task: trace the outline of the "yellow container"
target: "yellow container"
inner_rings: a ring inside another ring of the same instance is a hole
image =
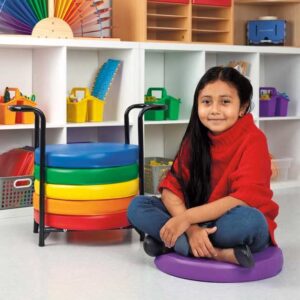
[[[8,109],[8,106],[17,104],[17,101],[15,100],[11,100],[11,101],[4,103],[0,103],[0,124],[8,125],[12,125],[16,124],[16,112],[13,112]]]
[[[84,87],[76,87],[71,90],[70,97],[67,98],[67,122],[79,123],[88,122],[99,122],[103,121],[103,117],[104,105],[105,102],[91,95],[88,88]],[[79,102],[74,102],[74,100],[78,91],[84,92],[84,96]]]
[[[91,122],[101,122],[103,121],[103,117],[104,105],[105,102],[95,97],[91,96],[88,99],[88,121]]]
[[[85,99],[83,99],[76,103],[72,103],[68,97],[67,106],[67,122],[76,123],[81,123],[86,122],[87,118],[87,100]]]

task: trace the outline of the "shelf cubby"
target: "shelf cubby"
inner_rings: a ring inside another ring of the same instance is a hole
[[[134,54],[135,49],[99,49],[95,48],[89,49],[72,48],[67,50],[67,85],[66,96],[73,87],[88,87],[91,93],[93,88],[96,77],[101,67],[106,61],[108,59],[116,59],[121,61],[121,64],[114,78],[106,97],[104,107],[103,121],[114,122],[123,122],[123,114],[127,106],[138,101],[137,96],[137,90],[132,79],[137,70],[136,69],[137,58]],[[136,93],[135,97],[129,97],[129,95],[133,95]]]
[[[280,19],[286,20],[286,37],[285,46],[300,46],[300,20],[298,16],[300,11],[300,0],[235,0],[234,11],[234,44],[241,45],[247,45],[246,26],[248,20],[255,20],[263,16],[274,16]]]
[[[189,21],[189,6],[181,3],[165,2],[159,2],[147,1],[147,40],[155,40],[176,41],[189,42],[190,38]]]
[[[200,5],[192,5],[192,42],[224,43],[231,44],[232,42],[232,7],[222,6],[216,6]]]
[[[298,81],[300,75],[300,71],[297,67],[300,63],[300,54],[280,54],[262,53],[260,56],[260,87],[274,87],[280,92],[284,92],[288,95],[290,100],[288,104],[288,116],[293,117],[300,117],[300,101],[299,103],[300,87]]]
[[[144,77],[145,75],[144,95],[149,87],[166,87],[168,94],[176,98],[180,98],[181,100],[179,120],[189,120],[191,108],[193,103],[193,96],[194,90],[201,76],[204,72],[204,66],[203,53],[200,51],[156,51],[146,50],[145,55],[145,70]]]

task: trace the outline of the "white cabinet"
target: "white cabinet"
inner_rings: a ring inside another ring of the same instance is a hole
[[[288,181],[274,183],[272,187],[300,186],[300,98],[300,86],[298,82],[300,75],[300,49],[283,47],[260,47],[194,44],[120,42],[116,41],[35,39],[30,37],[12,37],[0,36],[0,90],[2,95],[6,86],[17,87],[26,95],[35,94],[39,108],[45,112],[47,119],[47,143],[56,143],[98,141],[124,141],[123,114],[128,105],[143,102],[144,95],[149,87],[165,87],[170,95],[181,99],[180,118],[175,121],[146,121],[144,125],[145,139],[145,156],[172,158],[176,152],[189,120],[196,85],[206,70],[215,65],[226,65],[231,61],[243,60],[249,62],[249,71],[248,76],[254,88],[253,100],[254,104],[253,114],[257,124],[265,133],[269,141],[270,151],[276,158],[293,158]],[[109,91],[104,109],[104,122],[66,123],[66,97],[72,87],[88,87],[92,89],[96,75],[100,67],[109,58],[120,59],[122,63]],[[288,117],[259,118],[259,86],[273,86],[289,95],[290,99]],[[0,153],[12,148],[32,144],[33,134],[33,125],[0,125]],[[131,118],[131,141],[137,143],[136,111]]]
[[[159,44],[141,43],[142,58],[141,68],[144,68],[142,76],[144,76],[144,94],[150,86],[165,86],[172,96],[182,98],[181,113],[178,121],[145,121],[145,156],[172,158],[177,151],[182,137],[187,126],[193,101],[193,93],[200,78],[206,70],[216,65],[227,65],[231,61],[245,61],[249,63],[248,77],[253,85],[253,106],[252,113],[255,119],[257,126],[265,132],[269,142],[270,153],[276,158],[292,158],[292,164],[287,181],[280,182],[276,181],[272,182],[273,189],[295,186],[300,186],[300,157],[299,153],[300,145],[300,117],[299,112],[300,100],[298,95],[300,95],[298,79],[300,75],[300,50],[296,48],[270,47],[228,46]],[[264,86],[276,87],[279,91],[287,93],[291,99],[287,117],[259,117],[259,88]]]

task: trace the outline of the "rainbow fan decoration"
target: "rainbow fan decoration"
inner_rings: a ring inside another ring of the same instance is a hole
[[[72,38],[73,36],[78,37],[110,37],[111,21],[111,8],[109,0],[0,0],[0,33],[9,34],[13,34],[32,35],[38,37]]]

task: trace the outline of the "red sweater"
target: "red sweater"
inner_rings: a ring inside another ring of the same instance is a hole
[[[262,131],[258,129],[254,123],[253,118],[251,114],[247,114],[235,123],[233,127],[218,135],[208,134],[212,142],[211,151],[212,164],[211,169],[211,193],[208,202],[214,201],[227,196],[231,196],[241,200],[251,207],[255,207],[263,213],[268,223],[270,235],[273,243],[276,245],[274,237],[274,231],[277,225],[274,220],[278,213],[279,207],[272,199],[273,194],[270,188],[271,166],[269,153],[266,138]],[[169,172],[161,182],[159,188],[160,191],[165,188],[170,190],[180,198],[184,200],[183,192],[176,178]],[[188,163],[188,147],[184,146],[181,152],[182,160],[183,164],[182,169],[182,175],[184,180],[188,180],[189,176]],[[178,173],[178,161],[174,161],[174,171]]]

